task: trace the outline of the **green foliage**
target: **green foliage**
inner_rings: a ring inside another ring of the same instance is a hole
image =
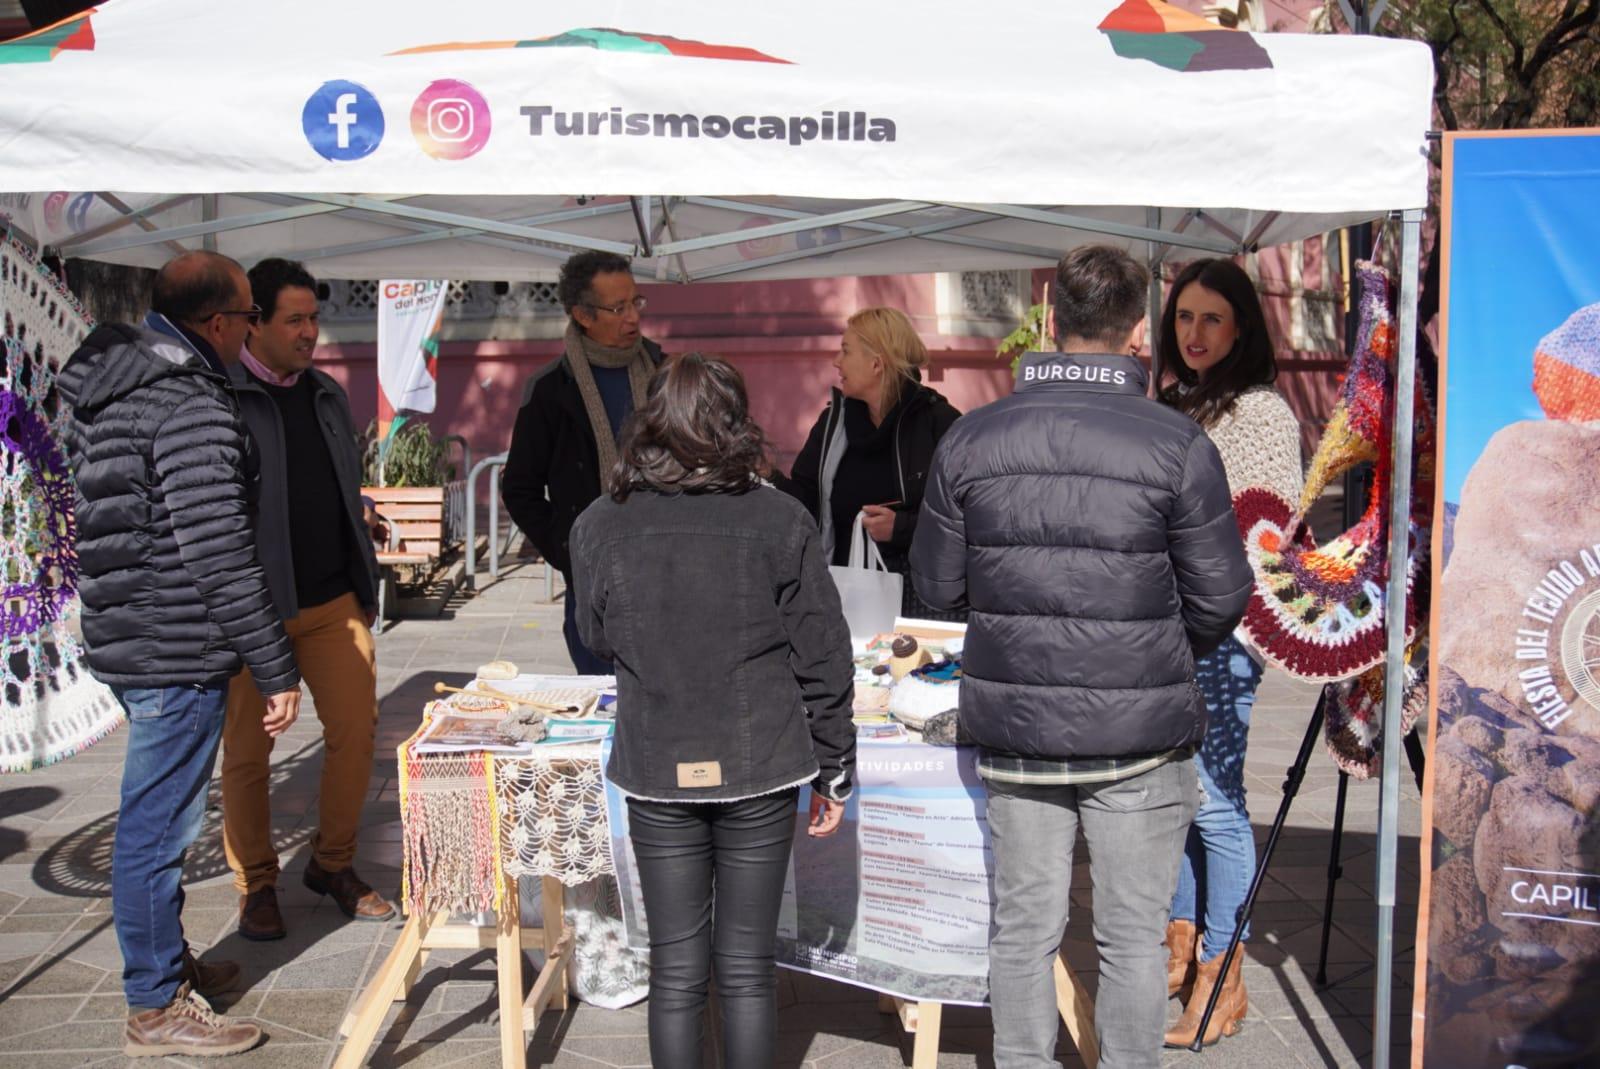
[[[363,483],[370,486],[413,487],[446,485],[455,476],[454,464],[448,463],[448,442],[433,437],[427,424],[419,420],[407,420],[384,442],[377,438],[375,422],[368,425],[362,437]]]
[[[1048,349],[1048,340],[1045,336],[1045,305],[1040,303],[1032,306],[1025,315],[1020,325],[1002,340],[996,352],[997,357],[1004,358],[1009,357],[1014,371],[1022,354],[1031,351],[1043,351]]]

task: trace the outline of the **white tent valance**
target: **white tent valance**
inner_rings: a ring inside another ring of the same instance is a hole
[[[967,5],[940,0],[908,9],[819,0],[800,12],[715,0],[674,8],[626,0],[577,11],[508,3],[440,5],[409,0],[345,0],[337,4],[222,5],[204,0],[113,0],[84,16],[0,49],[0,192],[0,205],[28,235],[67,254],[149,265],[204,243],[248,262],[267,255],[296,255],[327,278],[402,274],[532,280],[548,278],[574,247],[610,248],[638,256],[640,273],[663,280],[761,279],[1048,265],[1064,248],[1090,238],[1230,252],[1305,236],[1425,202],[1431,59],[1423,46],[1386,40],[1229,32],[1151,0]]]

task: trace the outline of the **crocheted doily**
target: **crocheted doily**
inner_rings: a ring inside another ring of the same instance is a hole
[[[90,318],[68,291],[35,260],[30,251],[8,238],[0,239],[0,443],[0,772],[22,771],[75,754],[116,728],[123,721],[122,709],[109,690],[89,675],[75,625],[79,604],[73,484],[59,435],[66,413],[56,388],[56,372],[89,332]]]
[[[1392,366],[1396,353],[1392,284],[1376,264],[1361,263],[1361,337],[1333,413],[1310,466],[1301,500],[1295,507],[1267,488],[1249,487],[1234,498],[1235,511],[1257,581],[1242,626],[1253,645],[1272,663],[1300,679],[1325,682],[1349,678],[1383,661],[1386,649],[1385,620],[1393,385]],[[1415,409],[1412,502],[1408,524],[1406,644],[1414,643],[1427,608],[1429,577],[1427,559],[1433,497],[1435,428],[1430,386],[1432,355],[1419,340]],[[1314,540],[1304,514],[1333,480],[1363,461],[1373,462],[1375,476],[1363,515],[1352,527],[1320,545]]]

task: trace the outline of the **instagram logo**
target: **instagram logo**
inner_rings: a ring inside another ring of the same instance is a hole
[[[470,84],[457,80],[445,79],[432,82],[416,99],[411,111],[412,131],[422,149],[434,158],[449,160],[465,159],[479,152],[487,142],[491,131],[490,110],[483,96]]]

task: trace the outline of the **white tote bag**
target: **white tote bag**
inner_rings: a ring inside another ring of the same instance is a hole
[[[846,565],[830,565],[830,573],[840,595],[844,613],[852,637],[863,639],[892,630],[901,607],[904,577],[888,570],[874,542],[865,531],[862,514],[858,512],[853,525],[849,557]]]

